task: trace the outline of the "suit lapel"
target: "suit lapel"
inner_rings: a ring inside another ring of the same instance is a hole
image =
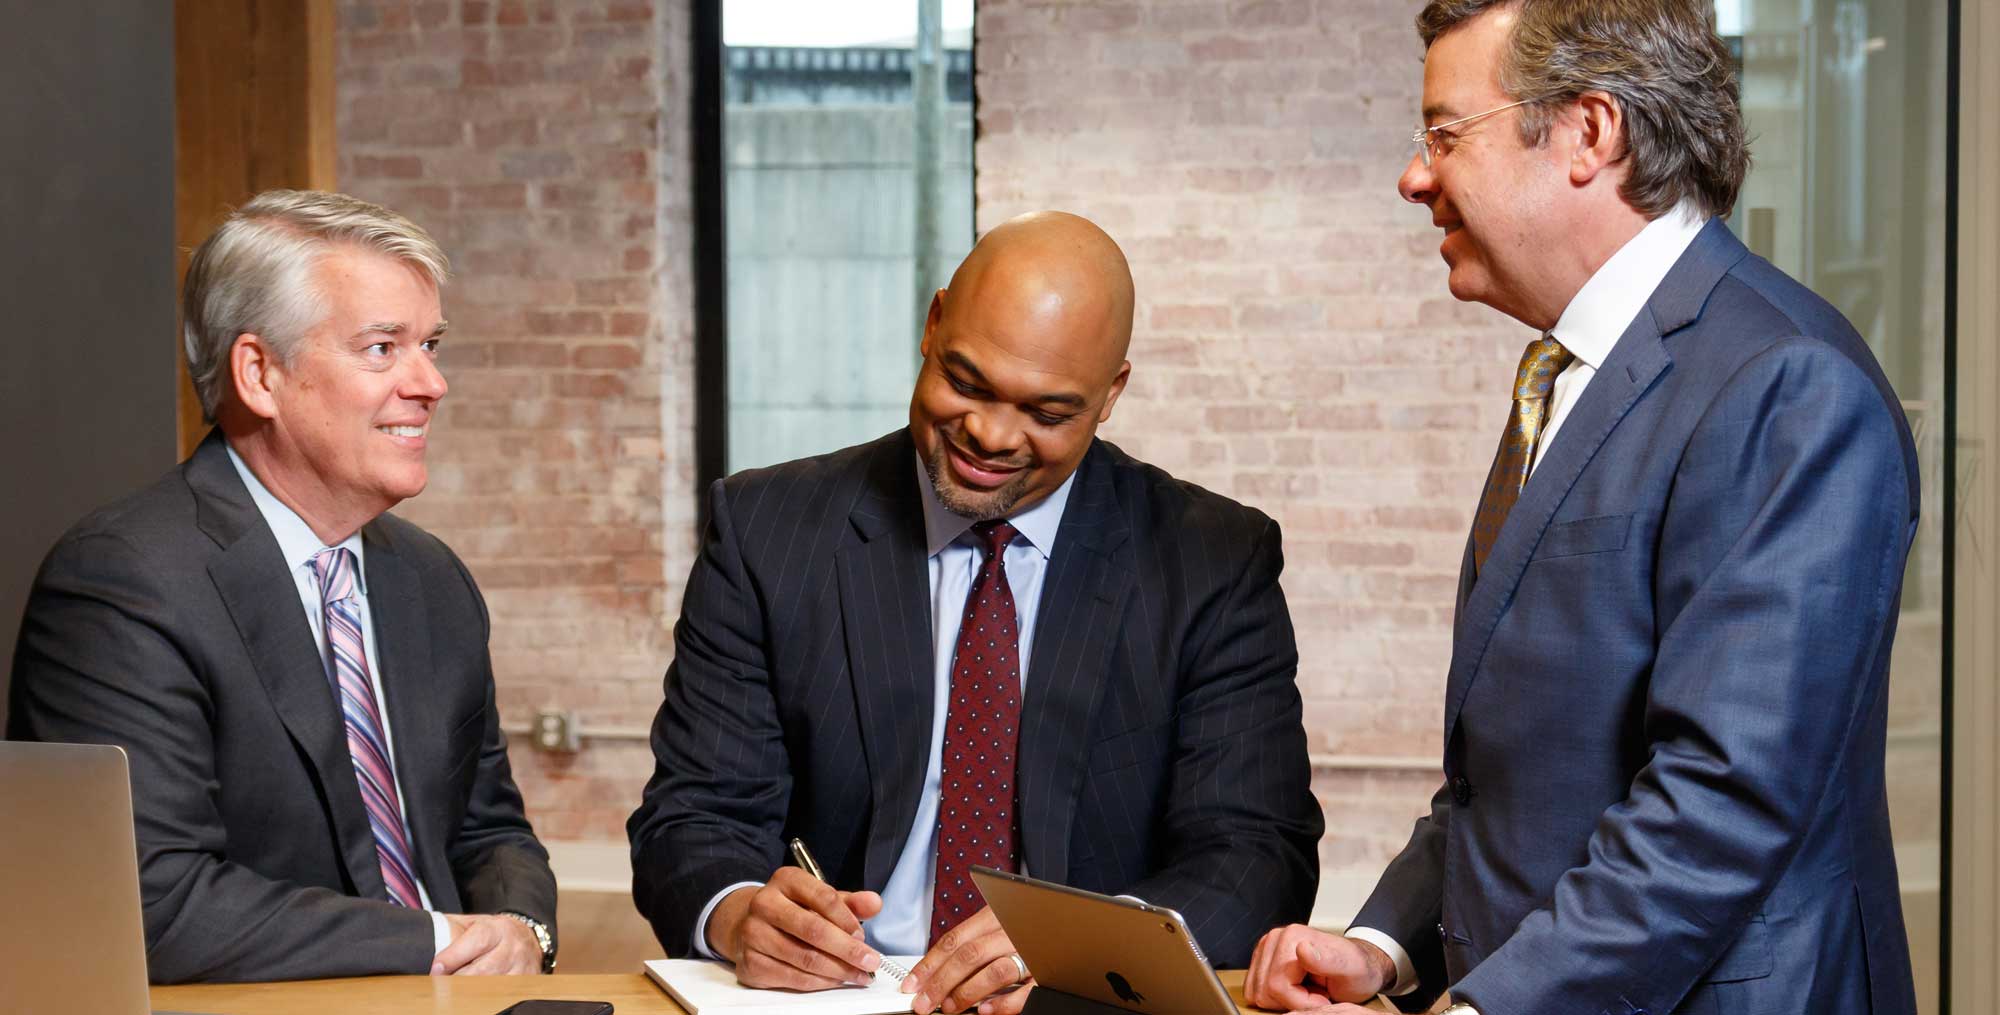
[[[916,485],[914,447],[906,432],[882,443],[870,460],[863,491],[849,515],[859,540],[841,549],[835,557],[850,681],[861,726],[861,741],[870,771],[873,814],[866,850],[863,884],[874,890],[885,885],[908,834],[922,790],[934,709],[934,671],[922,502]]]
[[[421,580],[416,570],[401,556],[386,527],[373,523],[364,528],[364,566],[385,710],[394,743],[392,765],[402,793],[414,862],[434,905],[449,912],[458,909],[454,879],[445,864],[443,845],[449,836],[440,821],[445,812],[434,777],[447,771],[445,722],[451,719],[433,678],[431,637]]]
[[[1081,464],[1045,576],[1025,691],[1017,765],[1018,803],[1026,867],[1039,878],[1063,882],[1068,876],[1070,829],[1086,765],[1096,715],[1109,671],[1108,661],[1119,634],[1119,620],[1135,574],[1126,544],[1130,527],[1118,503],[1103,445],[1097,443]]]
[[[310,762],[325,801],[347,873],[358,894],[378,898],[386,895],[334,692],[282,553],[228,458],[219,431],[213,431],[191,458],[185,474],[197,503],[197,525],[224,549],[207,569],[244,643],[247,655],[288,734]]]
[[[1718,219],[1703,228],[1611,351],[1575,405],[1505,521],[1485,565],[1473,579],[1458,611],[1446,697],[1445,744],[1453,743],[1457,719],[1495,628],[1512,600],[1533,551],[1558,508],[1618,424],[1673,363],[1662,339],[1697,319],[1703,304],[1723,275],[1748,252]]]

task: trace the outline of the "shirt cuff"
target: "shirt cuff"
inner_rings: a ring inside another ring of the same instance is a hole
[[[452,932],[449,922],[442,913],[432,911],[430,915],[432,922],[434,949],[434,956],[442,952],[452,943]]]
[[[742,881],[730,885],[719,891],[711,898],[701,912],[693,929],[692,948],[697,957],[720,961],[723,957],[716,954],[709,948],[706,939],[706,926],[713,911],[722,899],[741,888],[748,887],[761,887],[766,883],[754,881]]]
[[[1419,985],[1412,961],[1404,948],[1393,939],[1384,933],[1369,927],[1354,927],[1345,932],[1344,937],[1376,946],[1392,959],[1395,969],[1395,977],[1381,992],[1384,996],[1395,997],[1413,993]]]

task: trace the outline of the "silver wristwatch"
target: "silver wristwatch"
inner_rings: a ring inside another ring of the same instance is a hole
[[[1470,1004],[1462,1003],[1455,1003],[1444,1009],[1440,1015],[1479,1015],[1478,1011]]]
[[[545,974],[552,973],[556,966],[556,953],[554,941],[546,926],[536,919],[518,912],[505,911],[499,914],[520,922],[531,931],[542,952],[541,972]]]

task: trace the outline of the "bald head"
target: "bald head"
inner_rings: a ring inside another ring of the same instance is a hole
[[[1117,245],[1099,227],[1076,215],[1043,211],[1011,219],[984,235],[933,301],[922,341],[923,362],[911,407],[911,430],[937,496],[947,508],[971,518],[1003,518],[1035,504],[1066,481],[1087,454],[1099,424],[1108,419],[1130,371],[1126,358],[1132,330],[1134,295],[1129,266]]]
[[[1016,327],[1058,336],[1071,345],[1068,354],[1096,365],[1107,381],[1123,364],[1129,347],[1134,311],[1134,287],[1128,263],[1118,245],[1103,230],[1085,218],[1064,212],[1044,211],[1020,215],[990,230],[974,247],[952,277],[941,307],[947,316],[959,313],[1009,318]]]

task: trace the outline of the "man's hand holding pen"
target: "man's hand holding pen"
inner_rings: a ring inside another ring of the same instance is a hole
[[[861,922],[878,914],[883,900],[876,892],[846,892],[837,890],[798,867],[781,867],[764,886],[742,888],[719,901],[707,924],[708,944],[715,953],[734,963],[738,981],[749,987],[810,991],[870,982],[883,957],[863,941]]]

